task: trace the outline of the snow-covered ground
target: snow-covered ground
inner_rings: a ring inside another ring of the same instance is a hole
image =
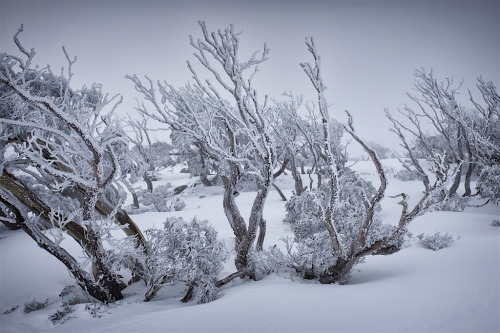
[[[64,266],[39,247],[23,232],[0,229],[0,332],[274,332],[500,332],[500,227],[490,226],[494,219],[500,220],[500,207],[489,205],[479,208],[469,207],[463,212],[433,212],[417,218],[408,228],[414,235],[400,252],[389,256],[372,256],[356,267],[347,285],[325,285],[293,279],[288,276],[270,276],[259,282],[238,282],[222,288],[222,298],[204,305],[179,302],[185,292],[182,285],[165,286],[150,303],[141,302],[144,290],[139,283],[124,290],[125,299],[108,306],[78,304],[65,323],[54,325],[47,318],[62,308],[59,294],[64,287],[74,283]],[[166,215],[183,216],[186,220],[195,216],[209,221],[218,230],[220,238],[230,247],[233,235],[222,211],[222,189],[195,186],[181,194],[187,205],[184,211],[168,213],[144,213],[132,217],[141,228],[161,227]],[[265,214],[268,226],[266,246],[279,244],[279,238],[291,232],[282,222],[285,213],[284,204],[274,190],[268,198]],[[452,234],[456,241],[452,246],[436,252],[420,247],[416,235],[423,233],[432,234],[437,231]],[[421,189],[419,182],[401,182],[391,178],[387,194],[393,195],[405,190],[416,200]],[[399,214],[397,200],[386,198],[383,202],[383,220],[396,222]],[[163,180],[177,185],[194,182],[186,175],[167,171]],[[377,182],[369,162],[360,162],[354,166],[363,176]],[[293,186],[290,175],[277,178],[277,184],[288,197],[291,193]],[[242,193],[237,199],[243,212],[248,215],[253,193]],[[24,305],[33,300],[41,302],[48,300],[48,305],[42,309],[28,313],[23,312]],[[224,275],[235,271],[230,260],[226,265]],[[396,161],[386,160],[384,165],[397,169]],[[481,199],[472,199],[470,204],[479,204]],[[76,253],[77,245],[68,244]]]

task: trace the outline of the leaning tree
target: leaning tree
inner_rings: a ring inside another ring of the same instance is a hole
[[[266,60],[269,52],[266,44],[261,52],[257,51],[246,60],[240,60],[240,33],[236,32],[233,26],[214,32],[209,32],[204,22],[199,22],[203,36],[201,39],[190,38],[190,44],[194,49],[197,60],[215,81],[203,80],[190,62],[187,63],[194,81],[184,87],[176,88],[165,82],[154,82],[147,77],[145,83],[137,76],[127,76],[149,104],[148,108],[142,102],[138,107],[139,112],[167,125],[171,129],[184,136],[208,159],[212,161],[224,185],[223,209],[235,236],[236,257],[234,262],[238,271],[219,283],[223,284],[238,276],[246,276],[254,279],[258,278],[252,260],[252,252],[262,250],[266,229],[266,222],[263,216],[264,205],[273,181],[273,172],[277,162],[274,142],[269,131],[271,110],[267,103],[267,97],[263,101],[259,100],[256,89],[251,85],[258,65]],[[257,184],[257,191],[252,204],[250,216],[246,219],[240,212],[236,200],[238,184],[245,179],[250,178]]]
[[[114,110],[120,101],[116,97],[110,98],[102,92],[101,86],[94,85],[76,90],[70,88],[72,76],[72,67],[77,58],[71,59],[63,48],[69,64],[66,75],[57,75],[48,67],[40,68],[34,64],[35,50],[25,50],[18,38],[22,28],[15,35],[14,40],[20,52],[20,56],[1,53],[0,65],[0,149],[2,156],[0,167],[0,220],[10,227],[22,229],[42,247],[66,265],[81,287],[98,300],[108,302],[123,298],[121,291],[126,284],[120,280],[117,271],[119,264],[114,258],[113,250],[106,247],[115,242],[111,230],[122,229],[128,236],[123,242],[129,242],[131,248],[144,246],[145,240],[141,232],[120,206],[125,195],[116,184],[120,171],[117,153],[118,147],[126,144],[123,133],[112,116]],[[60,245],[65,232],[82,246],[93,269],[93,275]]]

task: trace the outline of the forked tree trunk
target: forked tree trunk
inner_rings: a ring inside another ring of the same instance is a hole
[[[224,196],[223,205],[224,211],[229,222],[236,237],[235,243],[236,251],[235,265],[238,271],[242,273],[240,276],[246,276],[256,281],[255,271],[250,265],[248,256],[253,245],[257,237],[256,251],[263,250],[263,243],[265,238],[266,228],[266,223],[263,217],[264,204],[269,192],[270,182],[264,183],[258,191],[253,203],[251,212],[248,223],[248,229],[235,201],[235,188],[236,178],[230,179],[226,176],[222,177],[224,184]]]

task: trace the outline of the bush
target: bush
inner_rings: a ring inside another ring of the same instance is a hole
[[[490,225],[494,227],[499,227],[500,225],[500,220],[493,220],[493,221]]]
[[[65,286],[59,295],[61,297],[63,305],[66,306],[74,305],[83,303],[87,303],[91,302],[90,296],[80,287],[76,285],[69,285]]]
[[[154,190],[153,193],[146,191],[139,193],[139,199],[144,206],[153,206],[158,212],[162,212],[179,211],[185,208],[186,204],[181,198],[175,197],[173,191],[169,190],[171,186],[169,184],[157,186]]]
[[[476,185],[478,193],[484,198],[492,200],[496,205],[500,204],[500,165],[495,165],[490,167],[484,167],[481,172],[478,180]]]
[[[454,241],[453,236],[448,233],[442,235],[440,232],[436,232],[432,235],[425,236],[422,234],[416,237],[420,239],[419,243],[422,247],[436,251],[453,245]]]
[[[404,182],[411,181],[418,181],[422,180],[422,176],[416,171],[412,171],[405,169],[403,169],[394,174],[394,178]]]
[[[456,194],[450,197],[449,197],[443,201],[438,202],[437,204],[433,204],[431,208],[431,211],[451,211],[460,212],[464,210],[467,206],[468,201],[469,197],[462,197]],[[439,201],[441,199],[437,198],[435,198]]]
[[[149,240],[147,246],[148,255],[144,264],[144,279],[148,288],[146,296],[166,283],[177,281],[182,281],[195,289],[194,295],[197,302],[202,303],[210,302],[218,297],[218,293],[215,283],[222,269],[222,263],[227,260],[228,254],[224,244],[217,240],[217,232],[205,221],[200,221],[193,219],[191,223],[187,223],[181,218],[169,217],[164,224],[164,230],[150,229],[146,231]]]
[[[13,312],[19,308],[19,306],[13,306],[13,307],[4,311],[3,314],[9,314]]]
[[[39,302],[34,299],[35,300],[25,303],[24,308],[24,313],[28,313],[39,310],[46,307],[48,304],[48,298],[47,300],[43,302]]]
[[[69,314],[75,312],[74,308],[70,306],[66,306],[61,310],[57,310],[57,312],[51,315],[49,315],[49,319],[54,325],[61,324],[62,324],[71,318],[72,317],[67,317]]]
[[[90,315],[94,318],[101,318],[106,313],[111,313],[106,310],[106,305],[97,302],[93,302],[85,305],[85,310],[89,312]]]

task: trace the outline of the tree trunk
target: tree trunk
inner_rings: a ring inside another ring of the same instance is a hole
[[[152,181],[147,172],[145,174],[144,172],[143,178],[146,183],[148,192],[153,193],[153,185]]]
[[[257,239],[256,248],[257,251],[262,251],[263,249],[263,244],[265,239],[266,229],[266,222],[264,218],[261,218],[259,222],[259,234]]]
[[[471,184],[472,175],[475,167],[475,163],[471,162],[469,162],[466,173],[465,178],[464,185],[465,191],[463,196],[470,196],[472,195]]]
[[[357,262],[357,257],[351,257],[350,259],[346,259],[338,258],[335,265],[329,267],[325,273],[320,276],[319,281],[322,284],[330,284],[338,282],[342,282],[347,275],[352,269]]]
[[[109,295],[109,299],[112,301],[124,299],[121,290],[123,289],[122,285],[111,272],[105,262],[104,254],[104,250],[102,246],[101,242],[97,234],[89,224],[86,234],[86,237],[91,245],[92,257],[93,263],[97,271],[97,280],[106,290]]]
[[[92,212],[94,212],[96,208],[97,197],[99,192],[98,188],[94,187],[90,187],[85,191],[82,209],[82,216],[84,225],[86,225],[85,232],[85,237],[88,241],[90,245],[90,255],[97,271],[96,281],[103,285],[113,300],[120,300],[124,298],[121,292],[122,288],[118,281],[111,271],[110,271],[105,259],[105,250],[102,244],[102,240],[99,236],[98,232],[95,231],[91,222],[92,218]]]
[[[459,160],[458,163],[462,163],[464,159],[463,148],[463,142],[462,129],[459,125],[457,132],[457,150]],[[463,164],[460,166],[453,183],[449,191],[449,196],[453,196],[457,191],[460,185],[462,175],[463,171]]]
[[[472,173],[473,173],[475,167],[475,163],[473,161],[473,154],[471,146],[469,140],[467,136],[466,131],[464,131],[465,135],[465,144],[467,152],[468,162],[467,170],[466,172],[464,184],[464,196],[471,196],[472,193],[471,186]]]
[[[223,207],[226,216],[235,236],[235,246],[236,252],[235,263],[237,271],[245,272],[248,268],[248,260],[247,256],[249,248],[244,248],[243,245],[247,235],[247,230],[245,222],[235,202],[235,176],[232,177],[222,176],[224,187]],[[233,172],[237,172],[234,169]]]
[[[283,201],[287,201],[287,198],[286,197],[280,189],[274,182],[272,185],[274,189],[278,192],[279,195],[282,200]]]
[[[300,196],[304,191],[305,189],[303,185],[302,179],[297,169],[295,158],[293,156],[290,158],[291,162],[291,170],[294,181],[295,193],[296,196]]]
[[[112,302],[117,299],[109,296],[112,296],[101,286],[94,282],[90,274],[81,268],[78,262],[64,249],[53,242],[41,232],[38,227],[31,227],[29,223],[26,222],[26,219],[21,212],[13,203],[9,202],[3,197],[1,202],[8,206],[11,211],[15,214],[17,222],[21,229],[33,239],[37,244],[39,246],[51,254],[64,264],[70,272],[75,278],[80,287],[91,296],[104,303]]]

